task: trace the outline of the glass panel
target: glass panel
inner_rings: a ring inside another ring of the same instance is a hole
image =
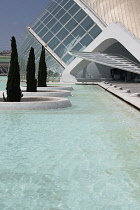
[[[97,25],[96,26],[92,28],[89,32],[90,35],[94,38],[96,38],[102,31]]]
[[[81,26],[77,26],[79,27],[73,31],[72,35],[78,39],[84,35],[85,31]]]
[[[67,10],[69,10],[70,7],[74,4],[73,0],[71,0],[63,7]]]
[[[46,44],[53,36],[54,35],[50,32],[48,32],[42,39]]]
[[[69,14],[66,13],[64,16],[65,17],[63,17],[59,20],[62,24],[63,25],[71,18]]]
[[[81,24],[82,26],[86,31],[90,29],[94,24],[93,20],[89,17],[87,17]]]
[[[32,24],[31,22],[30,26],[32,28],[39,22],[41,21],[39,20],[36,18],[36,20],[35,18],[33,22],[32,20]]]
[[[45,25],[51,20],[53,16],[50,14],[43,22]]]
[[[45,15],[41,18],[41,21],[43,21],[49,14],[48,10]]]
[[[46,25],[49,29],[54,26],[57,21],[54,17],[50,22]]]
[[[81,10],[73,17],[78,21],[76,22],[80,22],[86,15],[86,13],[82,10]]]
[[[57,0],[57,3],[59,3],[63,0]]]
[[[35,32],[36,33],[37,33],[45,26],[41,23],[38,28],[34,30]]]
[[[45,26],[38,34],[39,37],[41,37],[45,35],[47,32],[48,30]]]
[[[68,12],[73,16],[80,8],[76,3]]]
[[[73,30],[76,26],[77,24],[78,26],[78,23],[73,19],[65,25],[65,28],[68,28],[66,29],[70,31]]]
[[[59,5],[52,13],[53,16],[57,15],[56,14],[61,8]]]
[[[65,46],[69,49],[71,48],[75,41],[74,42],[75,38],[71,35],[69,35],[64,42],[63,42]]]
[[[73,50],[78,51],[83,48],[82,47],[82,46],[79,42],[74,48],[71,49]]]
[[[51,30],[55,35],[62,27],[62,25],[61,24],[57,22],[53,28]]]
[[[68,31],[67,30],[63,28],[56,36],[61,40],[62,40],[68,35]]]
[[[58,45],[60,41],[55,37],[48,43],[48,46],[52,49],[53,49]]]
[[[87,34],[80,42],[83,46],[87,46],[93,41],[91,37]]]
[[[56,54],[60,57],[64,56],[63,55],[63,53],[64,55],[67,50],[63,44],[61,44],[55,51]]]
[[[51,2],[48,6],[47,9],[50,10],[56,3],[55,2]]]
[[[66,64],[67,64],[71,63],[75,58],[72,56],[68,54],[62,59]]]
[[[61,9],[55,17],[57,20],[61,18],[65,13],[66,11],[63,9]]]
[[[33,29],[31,30],[35,30],[40,24],[40,21],[39,21],[33,26],[35,27],[30,27]]]
[[[45,9],[38,17],[38,19],[40,19],[45,15],[47,11]]]
[[[53,5],[50,9],[49,7],[49,12],[51,12],[59,5],[55,2],[51,4]]]
[[[64,6],[68,1],[69,0],[64,0],[59,4],[62,6]]]

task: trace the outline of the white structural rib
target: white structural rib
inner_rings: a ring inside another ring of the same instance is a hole
[[[94,52],[84,52],[74,51],[70,51],[69,54],[76,57],[82,58],[82,59],[97,63],[116,68],[131,72],[135,73],[140,74],[140,65],[125,57],[121,55],[115,54],[110,54]]]

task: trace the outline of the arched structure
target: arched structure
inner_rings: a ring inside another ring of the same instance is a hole
[[[125,57],[135,62],[139,65],[140,58],[139,21],[139,15],[137,11],[140,6],[139,0],[137,0],[132,4],[130,0],[53,0],[36,19],[31,24],[27,29],[19,45],[19,54],[21,67],[23,76],[25,75],[25,68],[29,51],[31,46],[35,48],[36,58],[36,63],[38,63],[42,44],[46,50],[46,61],[49,70],[57,72],[61,75],[61,81],[66,82],[75,82],[79,76],[84,79],[88,78],[97,79],[95,78],[109,77],[110,68],[101,65],[97,65],[89,60],[83,60],[84,57],[76,58],[76,54],[68,53],[71,51],[109,53],[116,53],[121,55],[125,54]],[[103,67],[105,71],[101,71]],[[133,10],[129,11],[131,7]]]

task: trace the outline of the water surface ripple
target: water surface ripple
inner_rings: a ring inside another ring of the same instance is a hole
[[[73,105],[71,108],[54,110],[40,111],[0,111],[1,120],[0,125],[1,130],[0,136],[0,209],[3,210],[99,210],[140,210],[140,204],[140,128],[139,122],[140,116],[138,111],[96,86],[74,86],[73,97],[69,97]]]

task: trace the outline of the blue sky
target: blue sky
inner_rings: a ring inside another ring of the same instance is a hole
[[[10,40],[12,36],[16,36],[15,37],[18,43],[18,41],[22,35],[23,35],[26,28],[40,13],[46,7],[50,1],[51,0],[0,0],[0,51],[8,49],[10,49]]]

